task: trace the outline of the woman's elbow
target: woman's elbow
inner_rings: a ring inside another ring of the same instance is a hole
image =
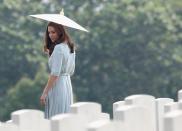
[[[52,79],[56,81],[59,77],[60,76],[52,75],[51,74]]]

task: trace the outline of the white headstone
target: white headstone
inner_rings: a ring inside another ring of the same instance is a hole
[[[149,114],[149,109],[143,106],[135,106],[129,105],[131,106],[127,105],[129,106],[122,106],[116,109],[115,113],[114,111],[116,118],[115,116],[115,120],[121,121],[124,125],[124,127],[125,131],[153,131],[152,119],[150,113]]]
[[[110,119],[110,118],[109,114],[105,113],[102,113],[101,110],[101,105],[97,103],[91,102],[80,102],[78,103],[72,104],[71,107],[71,113],[75,114],[82,115],[90,122],[92,122],[98,120],[103,120],[108,119],[106,120]]]
[[[121,122],[117,121],[102,120],[98,120],[100,121],[96,121],[89,124],[88,129],[87,131],[126,131],[124,128],[124,127]]]
[[[178,106],[179,110],[182,110],[182,100],[180,101],[178,101]]]
[[[171,112],[165,114],[164,119],[164,130],[162,131],[182,131],[182,111],[176,110],[175,111],[171,111]]]
[[[148,113],[150,114],[152,129],[152,131],[156,131],[157,128],[156,123],[156,108],[155,101],[155,97],[148,95],[131,95],[133,96],[129,96],[125,98],[125,103],[126,105],[130,105],[143,106],[148,109]]]
[[[96,118],[96,120],[110,120],[110,114],[106,113],[102,113],[98,114],[98,116],[100,118]]]
[[[12,113],[11,116],[13,123],[14,123],[19,126],[19,127],[22,131],[25,130],[46,131],[50,131],[50,121],[46,119],[44,119],[44,113],[42,111],[36,110],[27,109],[23,110],[19,110]]]
[[[174,101],[173,99],[167,98],[159,98],[157,99],[156,100],[156,112],[157,110],[156,115],[157,115],[156,118],[157,118],[156,121],[157,127],[157,131],[163,131],[164,121],[163,122],[164,112],[165,114],[164,109],[164,105]]]
[[[182,89],[178,91],[178,101],[182,100]]]
[[[12,120],[8,120],[8,121],[5,122],[7,123],[12,123],[13,121]]]
[[[88,121],[81,115],[71,114],[59,114],[61,115],[57,115],[51,118],[51,131],[86,131],[86,126],[88,125]]]
[[[124,106],[125,104],[125,102],[123,101],[118,101],[114,103],[113,104],[113,118],[115,118],[114,113],[117,108],[121,106]]]
[[[12,123],[1,123],[0,126],[0,131],[20,131],[17,125],[16,125]]]
[[[164,105],[164,112],[166,113],[180,109],[179,108],[179,106],[177,102],[171,102]]]

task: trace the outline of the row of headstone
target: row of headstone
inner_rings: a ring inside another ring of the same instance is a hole
[[[113,103],[113,117],[112,121],[108,113],[102,113],[102,108],[99,103],[89,102],[81,102],[71,105],[71,109],[70,113],[64,114],[60,114],[53,117],[50,120],[44,119],[44,113],[38,110],[26,109],[16,111],[11,114],[11,120],[4,122],[0,122],[0,131],[182,131],[182,90],[178,91],[178,101],[175,103],[173,99],[167,98],[160,98],[156,99],[152,96],[148,95],[132,95],[127,97],[122,101],[120,101]]]

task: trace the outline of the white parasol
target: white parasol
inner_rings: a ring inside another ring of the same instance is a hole
[[[62,8],[62,12],[61,10],[60,14],[43,14],[29,15],[32,17],[38,18],[44,20],[51,22],[52,22],[63,25],[69,27],[73,28],[87,32],[89,32],[89,31],[80,25],[78,24],[74,21],[64,15],[64,12]]]

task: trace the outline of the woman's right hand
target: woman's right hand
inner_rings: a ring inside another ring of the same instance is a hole
[[[40,98],[40,103],[41,105],[45,105],[46,103],[46,99],[47,95],[43,93]]]

